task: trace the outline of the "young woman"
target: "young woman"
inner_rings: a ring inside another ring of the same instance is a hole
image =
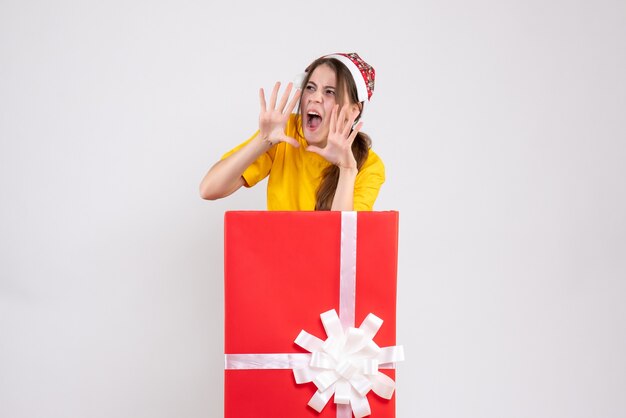
[[[267,210],[371,210],[384,179],[384,166],[380,158],[370,149],[371,139],[360,131],[363,123],[359,121],[365,105],[372,96],[375,71],[355,53],[327,55],[316,60],[307,67],[302,85],[303,90],[298,89],[289,101],[293,86],[290,82],[278,101],[280,83],[276,83],[267,104],[263,89],[259,90],[260,103],[259,130],[248,140],[224,155],[207,173],[200,184],[200,196],[205,199],[214,200],[230,195],[242,186],[251,187],[269,175],[267,190]],[[298,113],[291,114],[298,103]]]

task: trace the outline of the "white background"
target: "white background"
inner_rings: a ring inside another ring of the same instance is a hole
[[[377,69],[376,90],[364,124],[387,168],[387,177],[375,209],[400,211],[398,338],[409,356],[398,372],[398,417],[501,418],[624,418],[626,411],[626,1],[506,0],[286,2],[134,1],[1,1],[0,19],[0,417],[101,417],[105,418],[218,417],[222,415],[223,320],[222,225],[224,210],[265,208],[265,183],[218,202],[201,201],[197,188],[202,175],[221,154],[247,138],[256,128],[259,87],[270,88],[276,80],[289,81],[316,57],[327,53],[356,51]]]

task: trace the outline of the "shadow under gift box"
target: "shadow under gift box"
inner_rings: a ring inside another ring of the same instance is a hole
[[[325,341],[326,335],[320,317],[321,313],[334,309],[339,312],[342,213],[333,211],[319,212],[294,212],[245,211],[225,213],[225,354],[307,353],[293,342],[302,329]],[[373,340],[380,347],[396,345],[396,297],[398,230],[398,212],[357,212],[355,318],[355,326],[359,326],[370,312],[385,321]],[[336,406],[332,399],[320,413],[306,405],[317,389],[313,383],[296,384],[292,370],[249,369],[245,370],[225,370],[225,418],[291,418],[310,417],[327,418],[336,417]],[[367,395],[373,418],[395,418],[395,396],[386,401],[371,392]],[[380,370],[395,380],[394,370]]]

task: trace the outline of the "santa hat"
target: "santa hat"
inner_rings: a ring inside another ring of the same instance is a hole
[[[324,56],[323,58],[333,58],[338,60],[348,68],[353,78],[356,85],[358,98],[359,102],[369,102],[374,90],[375,72],[374,68],[368,64],[356,53],[337,53]]]
[[[356,53],[337,53],[324,56],[320,58],[332,58],[341,62],[350,72],[357,88],[357,94],[358,100],[364,104],[369,101],[373,93],[374,89],[375,71],[373,67],[368,64]],[[294,84],[300,86],[306,75],[306,69],[305,72],[297,77]]]

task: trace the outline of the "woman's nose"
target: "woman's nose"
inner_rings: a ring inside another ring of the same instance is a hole
[[[311,96],[311,100],[317,102],[321,102],[322,96],[321,92],[320,90],[316,90]]]

